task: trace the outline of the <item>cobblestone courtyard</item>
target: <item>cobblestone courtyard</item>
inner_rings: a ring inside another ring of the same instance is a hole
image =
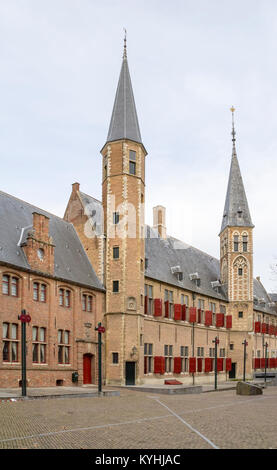
[[[277,448],[277,387],[268,387],[261,396],[237,396],[234,390],[218,392],[203,393],[195,395],[157,395],[120,389],[120,396],[89,398],[78,398],[42,399],[0,403],[0,449],[10,448],[19,449],[27,448],[38,449],[134,449],[178,449],[201,448],[244,449],[251,448],[262,449]]]

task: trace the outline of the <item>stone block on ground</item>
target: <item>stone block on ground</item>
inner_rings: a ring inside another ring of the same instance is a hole
[[[236,392],[239,395],[258,395],[263,394],[263,390],[262,389],[259,385],[255,385],[248,382],[242,382],[242,381],[237,383]]]
[[[164,383],[166,385],[183,385],[183,383],[177,380],[173,379],[171,380],[165,380]]]

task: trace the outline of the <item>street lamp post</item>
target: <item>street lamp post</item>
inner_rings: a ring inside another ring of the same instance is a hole
[[[243,370],[243,381],[245,381],[246,375],[246,347],[248,346],[248,342],[245,340],[247,339],[245,339],[242,344],[243,346],[244,344],[244,355]]]
[[[98,331],[98,394],[101,394],[102,390],[102,350],[101,345],[102,347],[101,334],[105,332],[105,328],[101,325],[101,322],[99,322],[98,325],[98,327],[95,327],[95,330]]]
[[[266,388],[266,377],[267,361],[267,353],[268,343],[266,342],[264,346],[265,346],[265,361],[264,376],[264,384]]]
[[[25,309],[23,309],[20,316],[18,316],[18,318],[21,322],[21,380],[22,396],[25,397],[27,396],[27,390],[26,369],[26,323],[30,323],[31,319],[30,315],[27,314]]]
[[[214,340],[212,341],[215,345],[215,390],[217,390],[217,345],[219,344],[219,340],[217,336],[216,336]]]

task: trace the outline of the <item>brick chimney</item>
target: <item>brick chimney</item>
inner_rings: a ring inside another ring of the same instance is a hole
[[[80,183],[76,182],[72,184],[72,194],[76,194],[80,189]]]
[[[49,234],[49,218],[43,214],[37,212],[33,212],[33,228],[27,232],[25,241],[23,241],[22,246],[29,264],[32,269],[50,274],[54,274],[54,246],[52,238]]]
[[[153,225],[154,229],[157,229],[159,234],[161,238],[165,239],[167,238],[166,229],[166,208],[162,206],[158,205],[160,206],[155,206],[153,209]]]

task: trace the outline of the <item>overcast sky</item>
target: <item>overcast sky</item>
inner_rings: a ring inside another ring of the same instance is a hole
[[[101,160],[99,152],[106,140],[122,59],[124,26],[128,35],[128,59],[143,142],[148,152],[146,167],[146,222],[152,225],[152,207],[159,204],[166,206],[168,233],[214,256],[219,258],[219,236],[231,159],[231,105],[235,106],[238,157],[252,218],[254,225],[254,275],[259,276],[269,291],[277,290],[277,281],[271,274],[270,265],[277,262],[276,182],[277,168],[277,59],[277,0],[4,0],[0,0],[0,152],[1,170],[0,189],[62,217],[74,182],[79,181],[83,191],[101,200]]]

